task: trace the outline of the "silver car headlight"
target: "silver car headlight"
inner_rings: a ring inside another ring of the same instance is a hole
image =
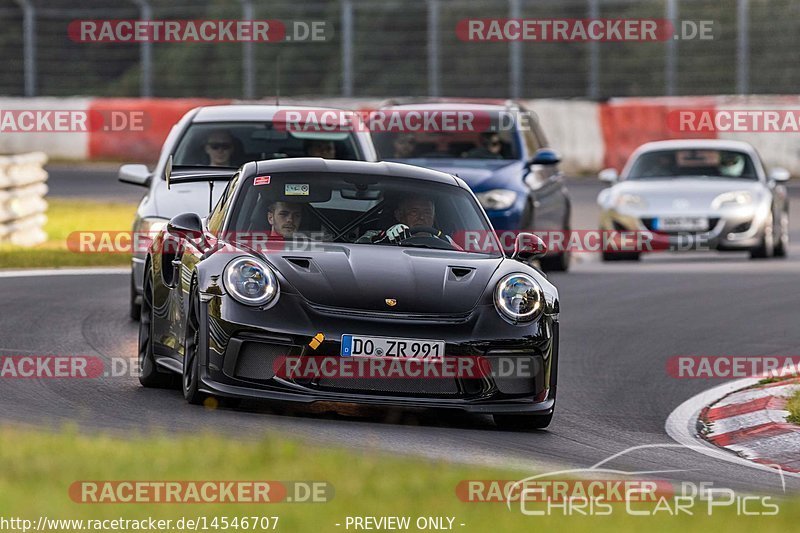
[[[733,191],[719,194],[712,202],[712,208],[717,209],[724,207],[731,207],[751,205],[753,202],[753,195],[747,191]]]
[[[541,315],[545,305],[545,300],[543,290],[533,277],[522,273],[514,273],[506,276],[497,284],[494,295],[494,300],[496,308],[501,315],[514,323],[526,323],[534,320]]]
[[[633,194],[625,193],[618,196],[615,202],[615,207],[626,207],[624,206],[643,208],[647,206],[646,202],[641,196]]]
[[[267,304],[279,295],[279,286],[276,278],[270,267],[260,260],[250,257],[240,257],[233,260],[225,267],[223,279],[227,292],[238,301],[246,305],[259,306]]]
[[[484,209],[491,210],[501,210],[510,208],[516,201],[518,195],[515,191],[504,189],[495,189],[475,194]]]
[[[153,241],[161,230],[167,225],[168,221],[167,219],[156,217],[145,217],[139,221],[138,227],[135,232],[133,238],[133,248],[134,252],[147,253]]]

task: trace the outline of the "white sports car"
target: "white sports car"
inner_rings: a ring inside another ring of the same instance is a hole
[[[788,197],[784,182],[790,178],[788,170],[776,168],[768,175],[758,154],[752,146],[745,142],[718,140],[672,140],[645,143],[632,154],[620,175],[613,169],[605,169],[598,178],[613,185],[599,193],[598,202],[601,208],[600,229],[607,230],[649,232],[656,248],[676,250],[701,249],[749,251],[752,258],[783,257],[787,253],[789,238]],[[623,252],[604,251],[603,260],[638,260],[642,250]]]

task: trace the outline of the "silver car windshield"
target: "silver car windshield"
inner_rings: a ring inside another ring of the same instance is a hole
[[[626,177],[627,180],[677,178],[686,177],[758,180],[758,176],[752,160],[748,154],[737,151],[710,149],[679,149],[677,150],[664,150],[648,152],[640,155],[633,164],[630,171]]]
[[[330,159],[355,160],[363,159],[353,134],[346,132],[307,133],[289,131],[270,122],[251,122],[195,123],[191,124],[177,144],[173,157],[173,166],[196,167],[218,167],[237,168],[248,161],[298,157],[322,157]]]

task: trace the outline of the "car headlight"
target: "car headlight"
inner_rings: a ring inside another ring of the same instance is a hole
[[[140,220],[138,227],[133,237],[134,248],[134,252],[147,253],[153,241],[161,230],[167,225],[168,221],[167,219],[156,217],[146,217]]]
[[[505,276],[497,285],[494,296],[495,306],[500,314],[514,323],[527,322],[533,321],[542,313],[545,303],[544,293],[540,285],[528,274],[516,273]]]
[[[263,262],[251,257],[240,257],[231,261],[225,268],[223,277],[226,291],[238,301],[246,305],[259,306],[266,304],[276,298],[279,292],[279,286],[276,278],[270,267]]]
[[[639,207],[641,208],[646,207],[647,203],[641,196],[633,194],[626,194],[628,193],[618,196],[615,203],[616,207],[630,206],[631,207]]]
[[[751,193],[747,191],[734,191],[720,194],[712,201],[712,208],[717,209],[722,207],[741,206],[750,205],[753,201],[753,197]]]
[[[484,209],[497,210],[507,209],[513,205],[517,198],[517,194],[515,191],[503,189],[494,189],[476,194],[477,198]]]

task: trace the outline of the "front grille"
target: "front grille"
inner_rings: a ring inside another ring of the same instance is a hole
[[[430,378],[426,379],[396,378],[350,377],[340,378],[321,378],[318,382],[318,387],[325,390],[408,395],[438,397],[456,397],[461,393],[455,380],[451,378]]]
[[[412,313],[404,313],[341,308],[320,305],[318,304],[309,304],[313,309],[321,314],[338,318],[345,317],[350,318],[373,319],[390,319],[396,321],[414,321],[457,324],[468,322],[472,312],[457,314]]]
[[[286,357],[290,352],[291,346],[271,343],[246,341],[243,344],[238,354],[235,369],[235,377],[244,379],[267,380],[275,377],[275,366],[279,358]]]
[[[707,231],[666,231],[654,229],[656,218],[642,218],[641,220],[643,225],[650,231],[661,234],[675,234],[690,235],[707,233]],[[718,217],[714,217],[709,219],[708,231],[713,230],[721,219]]]
[[[734,227],[730,232],[731,233],[742,233],[746,232],[750,229],[752,221],[747,221],[742,223],[741,223]]]

